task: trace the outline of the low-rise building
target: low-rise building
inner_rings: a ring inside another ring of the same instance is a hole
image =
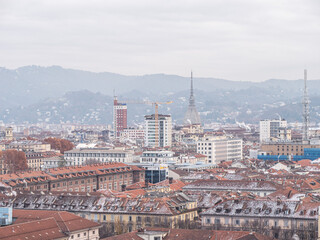
[[[197,203],[189,198],[183,193],[179,193],[172,195],[159,198],[139,197],[140,198],[117,197],[108,197],[97,193],[89,194],[63,193],[53,192],[50,194],[46,194],[39,192],[33,192],[33,194],[25,192],[20,192],[15,198],[7,199],[0,199],[0,205],[13,206],[14,209],[35,210],[49,211],[53,212],[58,211],[69,211],[87,219],[102,223],[112,223],[113,228],[113,232],[118,232],[120,227],[122,232],[130,231],[144,227],[166,227],[173,228],[180,224],[188,224],[198,217],[197,208]]]
[[[106,163],[104,164],[98,164],[86,166],[70,167],[56,168],[47,170],[46,172],[42,171],[30,171],[22,173],[8,174],[0,175],[1,182],[11,187],[15,190],[44,191],[58,191],[81,192],[91,192],[100,189],[104,189],[121,190],[122,185],[129,185],[133,183],[145,180],[145,174],[144,170],[135,166],[130,166],[123,163]]]
[[[9,142],[5,145],[5,149],[8,150],[13,149],[18,151],[29,152],[44,152],[51,151],[51,145],[48,143],[44,143],[39,141],[33,140],[26,140],[22,141],[17,141]]]
[[[234,180],[219,180],[209,179],[207,180],[199,180],[191,183],[183,187],[183,190],[188,191],[227,191],[225,192],[231,191],[238,192],[236,191],[243,192],[250,192],[259,196],[266,196],[278,190],[278,186],[272,182],[266,181],[256,181]]]
[[[64,154],[64,159],[65,159],[68,166],[75,166],[90,163],[90,161],[97,162],[105,163],[112,162],[117,162],[128,163],[132,162],[133,158],[133,151],[128,150],[116,149],[94,148],[88,148],[86,149],[75,149],[68,151],[67,150]]]
[[[144,129],[128,128],[124,129],[120,132],[120,140],[127,140],[135,142],[140,141],[144,141],[145,136],[145,132]]]
[[[27,152],[26,155],[27,164],[29,169],[35,171],[40,171],[42,169],[43,163],[43,157],[41,152]]]
[[[291,239],[294,233],[297,233],[300,237],[300,239],[316,239],[318,236],[318,217],[319,213],[318,209],[320,205],[320,202],[280,201],[282,200],[273,201],[269,199],[265,199],[241,200],[235,199],[222,202],[219,204],[205,211],[201,214],[202,218],[202,226],[207,227],[226,230],[243,230],[256,231],[274,238],[281,239]]]
[[[140,162],[143,163],[166,163],[170,162],[171,163],[175,163],[177,160],[177,156],[175,156],[175,153],[171,151],[147,151],[143,152],[140,158]]]

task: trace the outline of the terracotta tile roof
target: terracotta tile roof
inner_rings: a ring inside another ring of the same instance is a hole
[[[139,232],[136,231],[134,232],[132,232],[119,235],[114,236],[101,239],[99,240],[143,240],[145,239],[140,237],[136,234]]]
[[[284,189],[280,189],[275,192],[272,193],[268,195],[269,198],[278,197],[286,199],[291,199],[294,195],[302,193],[298,191],[297,190],[292,188],[293,187],[287,187]]]
[[[246,231],[221,231],[198,229],[176,229],[154,228],[147,228],[144,230],[142,230],[111,237],[106,238],[101,240],[136,240],[145,239],[141,237],[149,236],[148,233],[158,233],[162,235],[164,240],[224,240],[271,240],[271,238],[262,235],[257,233],[253,233]]]
[[[138,189],[147,188],[147,186],[145,182],[146,181],[140,181],[142,182],[138,182],[130,185],[125,188],[128,190],[133,190]],[[155,184],[149,183],[148,182],[148,186],[152,186]]]
[[[0,175],[0,179],[5,182],[11,186],[15,186],[15,185],[23,183],[23,181],[29,182],[35,180],[40,182],[57,179],[64,178],[76,177],[86,175],[102,175],[107,173],[130,172],[138,170],[139,172],[144,170],[134,166],[130,166],[126,164],[122,163],[105,163],[103,164],[98,164],[83,166],[77,166],[58,168],[52,168],[46,172],[42,171],[30,171],[13,174],[8,174]]]
[[[57,223],[54,217],[50,217],[52,218],[48,218],[40,220],[31,221],[24,223],[16,224],[0,228],[0,239],[13,240],[27,239],[40,240],[47,240],[63,238],[67,236],[63,232]]]
[[[164,180],[160,182],[155,184],[157,186],[167,186],[169,187],[171,191],[175,191],[182,190],[182,186],[183,188],[186,184],[183,182],[179,180],[171,180],[173,181],[170,185],[169,183],[169,179],[165,179],[167,180]]]
[[[13,212],[13,217],[18,219],[13,223],[16,224],[32,221],[35,220],[39,220],[51,217],[52,218],[54,218],[57,223],[62,231],[67,232],[72,232],[84,229],[92,228],[95,227],[95,228],[100,226],[101,225],[97,223],[83,218],[72,213],[67,212],[63,211],[57,211],[35,210],[22,210],[14,209]]]
[[[185,176],[189,174],[187,171],[180,169],[171,169],[169,170],[179,175],[180,176]]]
[[[304,159],[297,162],[297,163],[301,165],[302,166],[310,166],[311,164],[311,160],[307,159]]]
[[[130,190],[122,192],[120,192],[108,189],[102,189],[97,191],[97,192],[101,193],[105,196],[107,196],[111,197],[111,196],[115,197],[128,198],[126,197],[133,198],[137,198],[139,196],[144,196],[146,193],[147,192],[143,189],[138,189]]]

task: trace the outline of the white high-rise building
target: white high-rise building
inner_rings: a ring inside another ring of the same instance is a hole
[[[273,120],[260,120],[260,142],[268,142],[273,141],[273,139],[279,138],[279,132],[281,128],[287,128],[287,121],[282,119],[277,119]]]
[[[197,142],[197,153],[199,153],[207,156],[208,160],[208,163],[215,164],[217,164],[223,161],[238,161],[242,160],[242,139],[233,138],[229,138],[225,136],[207,136],[198,141]]]
[[[171,146],[172,144],[172,120],[171,115],[163,115],[159,114],[158,117],[159,126],[158,129],[158,146],[160,147],[164,147]],[[150,147],[154,147],[156,146],[155,141],[156,143],[155,124],[155,116],[154,114],[152,115],[146,115],[145,118],[145,146]]]

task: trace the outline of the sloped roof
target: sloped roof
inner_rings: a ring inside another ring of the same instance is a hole
[[[97,223],[83,218],[72,213],[67,212],[63,211],[57,211],[35,210],[26,210],[14,209],[13,212],[13,217],[18,219],[14,222],[14,226],[16,224],[49,218],[54,218],[58,225],[60,229],[64,232],[72,232],[84,229],[86,229],[94,227],[98,227],[101,225]]]
[[[62,238],[67,236],[61,229],[53,216],[49,218],[26,222],[12,225],[3,227],[0,228],[0,239],[13,240],[25,239],[42,240],[48,240]]]
[[[145,236],[153,233],[155,234],[159,233],[164,236],[162,240],[223,240],[271,240],[271,238],[262,235],[257,233],[253,233],[246,231],[229,231],[196,229],[176,229],[154,228],[147,228],[142,230],[111,237],[106,238],[101,240],[141,240],[144,234]]]
[[[179,180],[172,180],[172,182],[170,185],[169,181],[170,183],[169,179],[166,179],[160,182],[155,184],[157,186],[167,186],[171,189],[169,190],[176,191],[181,190],[186,184],[183,182]]]

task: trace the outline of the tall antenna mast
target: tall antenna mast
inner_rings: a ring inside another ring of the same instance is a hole
[[[306,141],[309,139],[309,103],[310,103],[308,95],[307,84],[307,71],[305,68],[304,73],[304,90],[303,107],[303,140]]]

